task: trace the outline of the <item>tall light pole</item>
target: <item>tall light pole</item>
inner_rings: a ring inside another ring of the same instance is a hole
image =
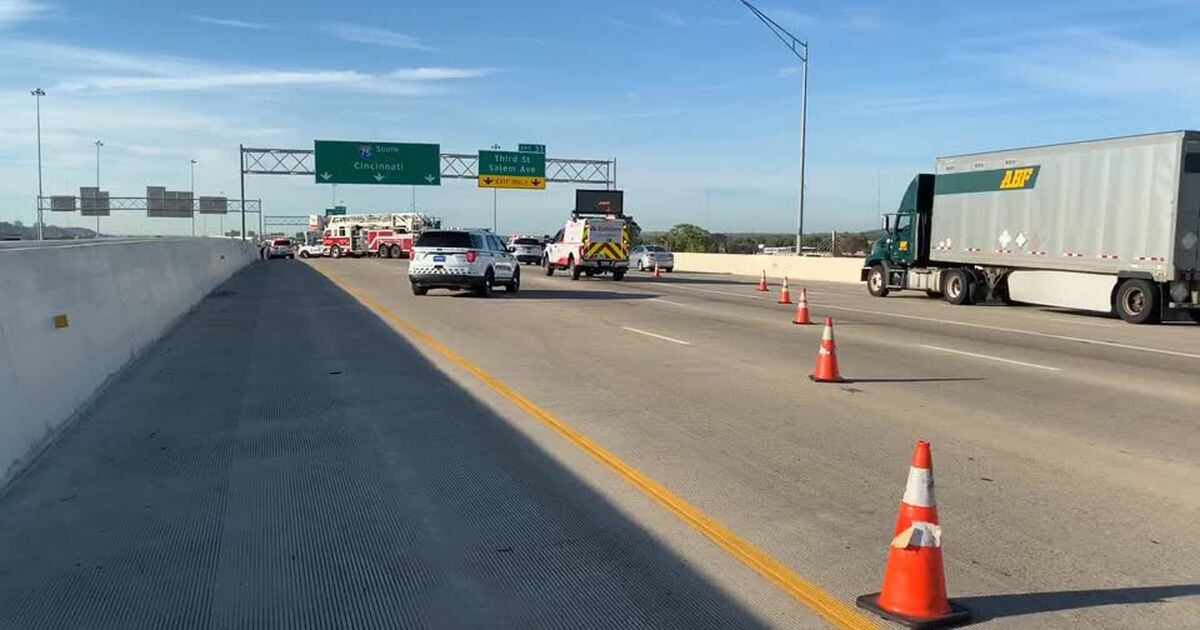
[[[192,205],[191,212],[191,228],[192,236],[195,237],[195,212],[196,208],[195,189],[195,166],[197,162],[194,158],[190,160],[191,198]]]
[[[37,129],[37,149],[38,171],[38,194],[36,220],[36,236],[37,240],[44,240],[44,234],[42,201],[43,195],[42,168],[41,132],[40,131],[40,98],[46,95],[45,91],[40,88],[36,88],[29,93],[35,97],[36,107]]]
[[[105,144],[100,140],[96,140],[94,143],[96,147],[96,182],[97,196],[99,196],[100,182],[100,150]],[[97,213],[96,220],[96,237],[99,238],[100,234],[100,217]]]
[[[806,135],[809,50],[807,41],[797,38],[747,0],[738,0],[744,5],[801,61],[802,77],[801,145],[800,183],[797,213],[796,255],[801,255],[805,204]]]
[[[494,234],[498,233],[498,213],[497,209],[498,203],[498,199],[497,188],[493,188],[493,232]],[[501,146],[498,144],[493,144],[491,148],[494,150],[500,150]]]

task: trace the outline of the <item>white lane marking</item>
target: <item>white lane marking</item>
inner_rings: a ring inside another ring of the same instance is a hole
[[[651,298],[650,301],[684,307],[690,307],[691,305],[679,302],[677,302],[661,298]]]
[[[890,317],[945,324],[1045,338],[1144,352],[1194,359],[1200,359],[1200,354],[1191,353],[1091,339],[1026,330],[937,318],[903,314],[827,304],[822,302],[811,306],[817,307]],[[676,286],[672,288],[680,288],[758,300],[763,298],[744,294],[691,287]]]
[[[627,326],[622,326],[621,329],[628,331],[671,342],[682,345],[691,345],[689,342],[669,337]]]
[[[1059,368],[1009,359],[947,348],[931,345],[921,344],[920,347],[933,350],[994,361],[1021,366],[1051,371],[1061,371]]]

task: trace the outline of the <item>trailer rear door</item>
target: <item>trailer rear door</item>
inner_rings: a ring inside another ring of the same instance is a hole
[[[1182,162],[1174,261],[1176,270],[1186,270],[1195,271],[1200,270],[1200,140],[1189,140],[1185,142]]]

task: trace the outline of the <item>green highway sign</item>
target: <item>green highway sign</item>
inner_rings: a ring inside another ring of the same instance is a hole
[[[545,155],[541,153],[485,150],[480,150],[478,157],[478,187],[533,189],[545,189]]]
[[[539,153],[545,155],[546,153],[546,146],[543,144],[530,144],[520,143],[518,150],[520,152],[526,152]]]
[[[314,173],[316,183],[341,184],[427,185],[440,186],[440,144],[426,144],[342,141],[327,141],[315,140],[314,145]]]

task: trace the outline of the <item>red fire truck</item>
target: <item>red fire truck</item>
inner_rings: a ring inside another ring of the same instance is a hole
[[[380,213],[376,214],[359,214],[323,217],[324,228],[323,249],[324,255],[332,258],[368,256],[377,256],[385,258],[401,258],[410,256],[414,239],[423,231],[440,227],[440,219],[418,213]]]

